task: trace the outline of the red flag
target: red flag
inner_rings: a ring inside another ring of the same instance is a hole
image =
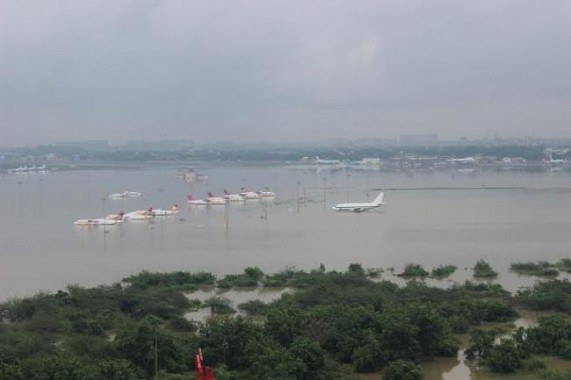
[[[202,380],[215,380],[213,371],[210,367],[206,367],[206,371],[203,377],[202,376]]]
[[[196,380],[215,380],[214,375],[212,368],[208,367],[204,367],[202,349],[201,351],[200,347],[198,352],[195,356],[195,364]]]
[[[204,369],[202,361],[199,354],[196,354],[195,359],[195,368],[197,375],[197,379],[202,375],[204,374]]]

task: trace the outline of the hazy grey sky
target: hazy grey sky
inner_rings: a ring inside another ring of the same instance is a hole
[[[58,140],[101,139],[124,141],[131,139],[178,139],[255,141],[266,140],[298,141],[350,137],[393,137],[407,133],[436,133],[445,138],[494,136],[571,137],[571,0],[363,0],[285,1],[191,0],[0,0],[0,144],[46,143]]]

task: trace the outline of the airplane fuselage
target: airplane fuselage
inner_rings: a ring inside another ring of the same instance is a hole
[[[382,206],[382,204],[362,203],[349,203],[347,204],[339,204],[332,207],[332,209],[338,211],[342,211],[361,212],[380,207]]]
[[[333,210],[340,211],[348,211],[360,213],[368,210],[380,207],[384,204],[383,201],[384,194],[382,191],[375,199],[373,202],[349,203],[344,203],[338,204],[332,207]]]

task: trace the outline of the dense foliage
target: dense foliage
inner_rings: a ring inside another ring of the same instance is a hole
[[[477,284],[469,282],[446,289],[432,288],[413,280],[401,287],[387,281],[373,281],[360,265],[352,264],[346,272],[326,271],[323,266],[311,272],[288,270],[269,276],[257,268],[248,268],[241,274],[217,280],[212,274],[179,272],[167,274],[144,272],[113,285],[90,288],[71,286],[54,294],[41,293],[33,297],[11,300],[0,305],[0,379],[132,379],[151,378],[158,369],[162,379],[178,379],[190,376],[193,369],[193,354],[199,346],[203,348],[207,365],[214,367],[217,379],[353,379],[358,372],[384,371],[385,378],[423,378],[419,363],[428,358],[440,356],[456,356],[459,347],[454,333],[463,333],[485,322],[504,322],[513,320],[517,315],[512,306],[514,299],[497,284]],[[485,362],[493,371],[508,372],[540,364],[530,362],[529,353],[538,353],[571,358],[571,329],[567,318],[541,320],[537,327],[496,343],[494,333],[474,332],[470,355]],[[235,316],[230,301],[220,297],[212,297],[202,302],[192,300],[192,292],[199,287],[234,287],[254,283],[258,286],[287,286],[295,290],[268,304],[254,300],[237,306],[249,316]],[[555,281],[520,292],[516,298],[521,305],[549,307],[564,311],[571,286],[567,281]],[[185,313],[198,307],[209,307],[214,316],[203,323],[195,323],[184,318]],[[542,296],[550,302],[540,302]]]
[[[537,282],[534,286],[518,291],[516,298],[519,303],[531,309],[538,310],[550,310],[571,313],[571,284],[567,279],[559,280],[555,279],[555,280],[544,282]]]
[[[559,273],[553,264],[551,264],[545,261],[540,261],[535,263],[533,262],[515,263],[511,263],[510,270],[521,274],[525,274],[539,276],[557,276]]]

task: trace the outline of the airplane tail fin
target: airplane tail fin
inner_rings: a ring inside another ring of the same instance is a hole
[[[214,194],[212,192],[208,192],[208,197],[210,198],[214,197]]]
[[[187,200],[191,201],[195,199],[193,197],[190,193],[188,196],[187,194]]]
[[[224,193],[225,195],[229,195],[229,193],[227,189],[224,189]]]
[[[378,205],[383,204],[384,194],[384,192],[380,192],[378,196],[377,196],[373,202],[373,203],[378,204]]]

